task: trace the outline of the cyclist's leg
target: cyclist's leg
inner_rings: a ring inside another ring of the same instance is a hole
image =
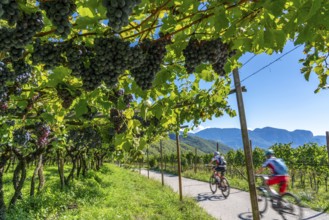
[[[221,176],[220,175],[220,171],[221,171],[220,167],[216,167],[215,169],[216,173],[215,171],[215,177],[218,181],[219,180]]]
[[[272,188],[269,186],[275,185],[280,183],[280,179],[279,176],[272,176],[265,182],[266,184],[269,188],[270,189]]]
[[[222,183],[223,183],[222,180],[225,176],[225,174],[226,168],[224,167],[219,167],[220,176],[221,182]]]
[[[287,176],[279,176],[281,177],[280,180],[281,180],[279,186],[279,194],[281,195],[285,193],[288,186],[288,181],[289,177]]]

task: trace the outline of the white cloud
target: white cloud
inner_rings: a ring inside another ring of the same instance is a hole
[[[193,130],[189,131],[189,133],[196,133],[207,128],[211,128],[209,127],[205,127],[201,125],[197,127]]]

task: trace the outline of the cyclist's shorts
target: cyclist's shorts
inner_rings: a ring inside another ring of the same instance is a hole
[[[221,173],[222,177],[223,176],[225,175],[226,167],[216,167],[215,169],[216,171]]]
[[[279,189],[280,194],[284,193],[286,191],[288,184],[289,177],[287,176],[272,176],[268,181],[267,179],[267,184],[270,185],[279,184],[280,188]]]

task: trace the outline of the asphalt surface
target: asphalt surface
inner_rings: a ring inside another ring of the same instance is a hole
[[[204,210],[217,219],[224,220],[233,220],[237,219],[248,220],[253,220],[249,193],[239,190],[231,188],[230,194],[228,198],[224,198],[219,190],[214,194],[210,190],[209,183],[190,179],[182,177],[182,194],[185,196],[194,198],[197,202]],[[303,220],[329,220],[329,214],[312,210],[308,208],[303,208]],[[179,185],[178,176],[169,174],[164,174],[164,184],[170,186],[175,192],[179,193]],[[265,220],[282,220],[283,218],[269,206],[261,218]],[[141,174],[161,182],[161,173],[153,171],[141,170]]]

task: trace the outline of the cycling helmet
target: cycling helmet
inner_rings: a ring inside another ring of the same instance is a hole
[[[266,149],[265,155],[268,156],[274,155],[274,151],[272,149],[268,149],[267,151]]]
[[[214,154],[214,156],[220,155],[221,154],[217,151],[215,151]]]

